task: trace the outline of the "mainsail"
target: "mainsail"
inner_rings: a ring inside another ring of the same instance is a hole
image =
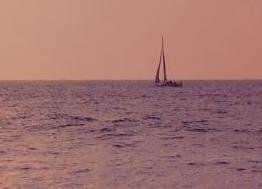
[[[156,73],[155,82],[155,83],[159,83],[160,81],[160,76],[159,78],[161,66],[162,60],[163,62],[163,66],[164,78],[164,82],[168,81],[167,80],[166,67],[165,57],[164,50],[164,41],[162,36],[162,45],[160,57],[158,68]]]
[[[178,82],[170,80],[167,79],[167,71],[165,55],[164,50],[164,40],[162,36],[162,46],[161,51],[160,58],[156,74],[155,81],[155,85],[159,87],[169,86],[170,87],[183,87],[183,83],[182,82]],[[162,83],[159,76],[160,75],[160,71],[162,62],[163,62],[163,73],[164,77]]]
[[[155,83],[159,83],[160,81],[159,75],[160,73],[161,63],[160,61],[157,71],[155,81]]]
[[[159,83],[160,81],[159,74],[160,76],[161,62],[163,54],[163,44],[162,47],[160,57],[158,68],[156,73],[155,82],[155,83]]]
[[[162,36],[162,49],[163,63],[164,76],[164,80],[166,83],[167,79],[166,68],[165,58],[164,49],[164,41]]]

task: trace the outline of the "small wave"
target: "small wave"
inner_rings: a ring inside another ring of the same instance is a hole
[[[233,145],[232,148],[242,150],[253,150],[256,148],[250,147],[239,145]]]
[[[210,128],[201,128],[197,127],[197,128],[192,127],[188,127],[184,130],[192,132],[204,132],[202,133],[211,132],[218,132],[221,130]]]
[[[160,139],[169,140],[173,140],[186,138],[183,136],[170,136],[168,137],[164,137]]]
[[[209,121],[204,119],[200,120],[195,121],[195,123],[199,123],[203,125],[208,125],[209,123]]]
[[[129,137],[135,136],[134,135],[133,133],[119,133],[115,134],[111,133],[106,133],[108,134],[104,134],[97,137],[95,138],[102,140],[106,140],[118,138]]]
[[[143,118],[146,120],[161,120],[161,118],[154,116],[147,116]]]
[[[126,148],[135,147],[138,145],[135,143],[122,143],[118,144],[114,144],[111,146],[118,148]]]
[[[69,127],[82,126],[86,124],[83,123],[79,123],[77,124],[67,124],[54,127],[52,128],[65,128]]]
[[[236,170],[240,172],[247,170],[244,168],[237,168]]]
[[[203,163],[199,163],[192,162],[188,163],[188,165],[193,166],[205,166],[205,164]]]
[[[99,130],[102,132],[111,132],[115,130],[116,129],[107,128],[103,128]]]
[[[53,115],[49,115],[48,118],[49,119],[54,120],[58,120],[56,119],[61,120],[61,119],[70,120],[83,121],[90,122],[97,121],[97,119],[90,117],[75,116],[64,114],[51,114]]]
[[[246,129],[235,129],[234,132],[243,133],[247,133],[252,132],[250,130]]]
[[[196,128],[188,128],[185,130],[193,132],[208,132],[209,130],[208,129]]]
[[[189,125],[193,123],[193,121],[182,121],[183,125]]]
[[[114,145],[113,146],[113,147],[122,148],[124,148],[124,145],[116,144]]]
[[[33,151],[37,150],[37,148],[30,147],[27,149]]]
[[[116,119],[109,122],[114,123],[128,122],[136,122],[138,121],[134,119],[124,118],[122,119]]]
[[[253,173],[262,173],[262,170],[252,170]],[[262,188],[262,185],[261,186]]]
[[[92,122],[97,121],[97,119],[90,117],[81,117],[75,116],[77,117],[73,117],[73,119],[81,121]]]
[[[229,162],[223,161],[219,161],[214,163],[216,165],[225,165],[229,164]]]
[[[32,167],[28,165],[29,166],[26,165],[24,166],[16,167],[17,170],[23,171],[27,171],[35,169],[35,168]]]
[[[223,110],[217,110],[216,113],[219,114],[224,114],[229,113],[227,111]]]
[[[85,169],[81,169],[74,171],[74,173],[79,174],[85,173],[89,173],[91,170],[87,168],[83,168]]]
[[[209,123],[209,121],[205,119],[201,119],[203,120],[191,121],[182,121],[183,126],[186,131],[197,132],[211,132],[211,131],[215,132],[219,132],[221,130],[214,128],[210,128]]]
[[[262,164],[262,160],[250,160],[247,162],[258,164]]]

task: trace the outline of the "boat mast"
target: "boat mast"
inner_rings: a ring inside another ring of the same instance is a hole
[[[164,82],[168,81],[167,80],[166,67],[165,60],[164,47],[164,40],[162,35],[162,50],[163,62],[164,76]]]

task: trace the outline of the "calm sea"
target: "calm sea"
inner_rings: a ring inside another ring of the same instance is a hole
[[[262,81],[185,81],[185,88],[158,88],[148,81],[34,81],[30,82],[20,81],[1,81],[0,86],[0,188],[73,188],[108,189],[162,189],[185,188],[244,188],[251,189],[262,188]]]

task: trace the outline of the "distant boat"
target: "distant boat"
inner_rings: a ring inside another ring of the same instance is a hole
[[[164,41],[162,36],[162,46],[161,51],[160,58],[156,74],[155,81],[155,85],[159,87],[166,87],[164,86],[171,87],[183,87],[183,83],[181,82],[174,81],[170,80],[167,79],[166,66],[165,56],[164,49]],[[159,75],[160,77],[160,71],[162,63],[163,63],[163,68],[164,76],[163,81],[161,81]]]

